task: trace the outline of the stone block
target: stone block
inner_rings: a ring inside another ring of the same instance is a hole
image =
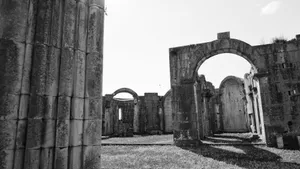
[[[56,148],[55,151],[54,168],[57,169],[68,169],[68,147],[65,148]]]
[[[13,150],[15,147],[15,143],[16,131],[17,121],[15,120],[0,120],[0,149],[9,149]]]
[[[83,120],[70,120],[70,128],[71,126],[70,133],[70,141],[69,145],[72,146],[80,146],[82,145],[83,133]]]
[[[84,149],[83,160],[84,158],[83,167],[84,169],[101,168],[101,146],[85,146]]]
[[[41,147],[41,143],[43,127],[43,123],[42,119],[28,119],[27,135],[26,140],[26,148],[29,149],[39,149]]]
[[[21,43],[15,42],[11,40],[0,39],[0,80],[1,78],[0,85],[0,90],[1,94],[20,94],[23,70],[24,57],[25,53],[25,44]]]
[[[31,96],[27,95],[23,95],[19,96],[22,98],[20,98],[19,111],[18,118],[20,119],[24,119],[27,118],[28,113],[29,97]]]
[[[42,95],[57,96],[58,92],[58,81],[60,57],[60,49],[45,46],[45,45],[44,45],[39,44],[35,45],[35,51],[33,57],[32,71],[31,82],[31,92],[37,94]]]
[[[58,106],[57,119],[61,120],[65,120],[70,119],[71,107],[71,98],[67,96],[60,96],[58,99]]]
[[[0,10],[1,20],[0,34],[0,38],[9,39],[16,40],[14,41],[24,42],[25,40],[27,23],[28,11],[27,12],[28,2],[30,1],[23,1],[13,0],[6,3],[1,3]]]
[[[68,147],[69,143],[69,134],[70,124],[70,120],[57,120],[56,129],[56,147]]]
[[[72,96],[73,91],[73,87],[74,65],[75,67],[74,60],[75,60],[74,51],[72,48],[64,48],[62,49],[60,73],[59,90],[59,95],[62,96],[62,95],[67,96]]]
[[[35,30],[36,26],[37,16],[38,0],[30,0],[29,2],[28,9],[27,26],[26,43],[28,44],[32,44],[34,40],[36,29]]]
[[[19,102],[20,97],[19,95],[5,94],[1,94],[0,97],[0,119],[16,119],[18,118],[18,114]]]
[[[52,0],[44,0],[43,3],[38,3],[38,9],[36,25],[35,31],[35,41],[42,44],[46,44],[48,45],[50,44],[51,26],[51,18],[52,4]]]
[[[13,169],[23,169],[24,167],[24,163],[25,149],[16,149],[14,155],[14,165]]]
[[[220,32],[222,33],[218,33],[218,39],[230,39],[230,32]]]
[[[59,48],[61,47],[61,36],[62,32],[61,30],[63,26],[62,27],[63,17],[63,5],[64,1],[58,0],[52,0],[53,5],[52,6],[52,12],[51,29],[51,45],[56,47]]]
[[[102,125],[102,120],[85,120],[84,123],[84,141],[83,145],[101,145],[101,141]]]
[[[98,98],[102,96],[102,83],[103,65],[103,57],[101,54],[97,53],[91,53],[87,55],[86,66],[85,89],[86,89],[85,93],[85,97],[98,97]]]
[[[53,165],[53,161],[54,149],[52,148],[47,148],[45,149],[41,149],[40,165],[40,169],[52,169]]]
[[[101,9],[97,6],[94,6],[90,4],[89,13],[88,26],[87,45],[87,51],[88,53],[97,52],[102,53],[103,49],[103,34],[104,26],[103,28],[104,14],[103,9]]]
[[[74,82],[73,97],[85,98],[84,97],[85,85],[85,58],[86,56],[85,52],[82,52],[78,50],[76,50],[75,53],[75,64]]]
[[[62,46],[65,47],[75,48],[74,47],[75,38],[74,40],[75,35],[75,31],[76,13],[76,1],[72,0],[66,0],[64,6],[64,16],[63,31],[63,35],[62,33],[63,38],[63,42]]]
[[[47,56],[47,63],[46,68],[47,66],[46,73],[46,89],[45,94],[51,96],[57,96],[58,94],[58,88],[59,72],[60,72],[59,68],[60,60],[61,50],[54,47],[50,47],[49,50],[49,52]]]
[[[47,75],[46,77],[47,69],[47,63],[48,47],[45,45],[39,44],[35,44],[34,47],[34,52],[32,57],[32,61],[31,80],[31,93],[42,95],[45,95],[46,93],[46,85]]]
[[[24,169],[41,169],[39,168],[40,160],[40,149],[36,149],[38,150],[25,150],[25,154]]]
[[[26,134],[27,124],[27,120],[18,120],[17,124],[17,128],[16,143],[16,147],[17,149],[24,148],[25,148],[26,140]]]
[[[83,118],[88,119],[100,119],[102,118],[101,114],[102,116],[102,100],[98,98],[93,99],[91,98],[89,99],[85,99],[85,117]]]
[[[72,102],[71,117],[69,118],[74,119],[83,119],[84,115],[84,107],[85,99],[77,98],[72,98]]]
[[[42,119],[42,118],[47,119],[55,119],[56,117],[57,97],[47,96],[31,95],[30,100],[30,106],[29,110],[28,115],[29,118]]]
[[[30,81],[32,61],[33,47],[34,46],[30,44],[26,44],[25,59],[24,57],[23,74],[22,80],[21,93],[24,94],[29,94],[30,92]]]
[[[55,140],[56,120],[44,120],[43,122],[44,128],[44,132],[42,134],[42,147],[45,148],[49,148],[54,147]]]
[[[75,49],[78,49],[82,51],[86,51],[86,44],[87,30],[86,26],[87,24],[88,8],[85,2],[84,1],[82,2],[78,1],[80,2],[77,2],[77,10],[76,21],[77,19],[76,26],[75,43]]]
[[[79,147],[70,147],[69,150],[70,154],[69,152],[69,168],[76,169],[82,169],[83,160],[82,155],[83,149],[80,145]]]
[[[14,160],[13,162],[14,158],[14,150],[8,150],[0,149],[0,168],[3,169],[11,169],[13,168]]]

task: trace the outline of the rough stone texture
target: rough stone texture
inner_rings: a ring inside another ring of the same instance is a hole
[[[220,99],[221,105],[220,112],[222,119],[223,132],[248,132],[250,127],[249,125],[247,116],[245,110],[244,104],[245,100],[242,99],[245,97],[243,90],[244,90],[243,84],[243,80],[233,76],[227,76],[221,83],[219,89]]]
[[[84,161],[83,162],[83,168],[87,169],[91,169],[96,168],[93,166],[101,166],[101,146],[90,146],[86,147],[85,145],[83,152],[84,150],[83,155],[84,153],[83,157]]]
[[[164,132],[169,133],[173,132],[173,126],[172,122],[173,124],[172,115],[172,109],[171,105],[172,99],[171,94],[171,90],[167,92],[164,97],[163,107],[164,109]]]
[[[81,147],[84,140],[88,140],[85,145],[87,149],[95,145],[100,146],[101,138],[102,102],[103,44],[104,14],[104,0],[82,0],[78,1],[70,0],[63,1],[59,0],[6,0],[0,3],[0,112],[0,168],[12,168],[14,163],[14,169],[36,169],[101,168],[100,163],[91,163],[83,168],[83,158],[85,153]],[[98,123],[84,131],[84,125],[90,126],[92,120]],[[93,155],[98,155],[94,153],[90,153],[89,159],[93,159]],[[92,130],[99,133],[91,134]]]
[[[272,146],[276,146],[276,136],[285,133],[283,132],[298,133],[300,129],[299,102],[299,86],[300,81],[299,72],[299,62],[300,57],[299,38],[288,41],[280,41],[269,44],[257,46],[252,46],[242,41],[225,36],[225,34],[219,34],[218,40],[200,44],[172,48],[169,50],[170,64],[170,70],[172,94],[172,111],[175,113],[174,124],[179,124],[186,123],[185,127],[178,127],[174,126],[175,131],[174,136],[176,145],[186,145],[187,142],[194,143],[196,138],[192,136],[193,130],[198,130],[194,127],[192,119],[188,118],[193,115],[195,111],[192,106],[194,101],[188,99],[196,98],[196,104],[201,97],[193,97],[198,94],[190,88],[197,78],[197,71],[204,61],[215,55],[223,53],[230,53],[238,55],[246,59],[253,67],[252,76],[255,80],[256,100],[255,104],[257,115],[261,120],[261,126],[259,130],[267,145]],[[187,117],[185,120],[176,117],[183,115]],[[199,124],[198,129],[202,127]]]
[[[120,88],[113,93],[103,96],[103,101],[102,106],[103,112],[102,120],[103,118],[102,133],[104,135],[133,136],[133,134],[151,134],[172,133],[173,131],[173,118],[171,108],[171,93],[170,91],[165,94],[165,96],[160,96],[156,93],[145,93],[145,96],[138,96],[136,92],[131,89],[127,88]],[[119,93],[124,93],[124,92],[132,95],[134,100],[124,99],[113,98]],[[119,109],[121,109],[122,115],[122,119],[119,119]]]
[[[147,132],[152,133],[149,131],[158,131],[160,130],[159,113],[159,97],[157,93],[145,93],[145,112],[147,115],[147,130],[150,130]]]

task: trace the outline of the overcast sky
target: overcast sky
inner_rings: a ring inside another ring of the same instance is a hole
[[[103,95],[112,93],[119,88],[126,87],[131,88],[141,96],[146,92],[157,92],[162,96],[170,89],[169,58],[168,50],[173,47],[192,44],[202,43],[216,40],[218,32],[230,31],[232,38],[239,39],[251,45],[256,45],[264,43],[269,43],[273,37],[283,36],[289,39],[294,38],[296,34],[300,34],[300,0],[280,0],[276,1],[268,0],[106,0],[107,14],[105,18],[104,49]],[[204,62],[200,69],[200,74],[205,74],[207,80],[211,81],[217,88],[222,80],[228,75],[233,75],[242,77],[250,68],[250,64],[245,60],[237,55],[227,54],[221,54],[213,57]]]

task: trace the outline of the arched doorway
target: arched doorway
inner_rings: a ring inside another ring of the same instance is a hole
[[[222,127],[220,130],[223,132],[231,132],[235,133],[240,132],[240,133],[244,132],[249,132],[250,126],[249,122],[248,124],[248,120],[249,120],[247,111],[245,108],[246,101],[245,99],[244,84],[244,80],[234,76],[227,76],[221,83],[219,88],[220,106],[219,111],[220,109],[221,118],[220,122]]]
[[[104,97],[105,99],[104,106],[103,127],[104,131],[102,132],[106,135],[112,135],[127,136],[131,136],[135,133],[139,133],[139,98],[136,92],[135,93],[132,89],[126,88],[120,88],[111,94]]]
[[[170,69],[172,93],[172,110],[175,114],[174,121],[174,138],[175,144],[179,146],[184,145],[195,145],[199,144],[201,133],[201,125],[203,124],[199,119],[202,117],[198,115],[202,112],[203,107],[197,101],[205,98],[206,94],[209,95],[209,92],[203,95],[199,95],[195,86],[195,84],[200,83],[197,71],[204,61],[215,55],[223,53],[230,53],[238,55],[247,60],[253,66],[253,76],[260,84],[258,93],[269,87],[268,86],[267,68],[265,58],[261,56],[257,50],[248,44],[242,41],[234,39],[231,39],[229,33],[224,33],[218,34],[218,40],[213,41],[211,42],[174,48],[170,48]],[[268,120],[268,116],[263,116],[263,111],[262,106],[264,103],[261,99],[261,97],[258,97],[259,107],[258,105],[262,121]],[[264,127],[262,127],[262,139],[266,138],[265,137]]]

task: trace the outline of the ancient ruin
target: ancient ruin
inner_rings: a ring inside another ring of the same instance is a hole
[[[251,72],[245,76],[245,95],[248,102],[245,106],[247,107],[252,126],[252,130],[258,133],[268,146],[276,146],[276,137],[285,133],[300,133],[300,118],[299,114],[300,104],[299,100],[300,84],[299,68],[300,54],[300,37],[298,34],[296,38],[288,41],[282,40],[277,40],[271,44],[252,46],[240,40],[230,38],[229,32],[218,33],[218,39],[214,41],[205,43],[185,46],[172,48],[169,51],[172,98],[172,111],[174,114],[174,120],[173,127],[175,144],[179,146],[194,146],[199,144],[204,136],[210,133],[208,121],[210,113],[207,108],[209,104],[206,104],[209,98],[213,96],[212,90],[207,90],[203,78],[199,76],[197,71],[204,61],[215,55],[223,53],[230,53],[238,55],[246,59],[252,66]],[[256,118],[251,118],[254,113]],[[223,92],[220,88],[218,92]]]
[[[102,98],[103,49],[104,17],[105,13],[104,0],[1,0],[0,5],[0,143],[0,169],[88,169],[101,168],[101,135],[107,135],[130,136],[134,134],[151,134],[174,133],[174,141],[177,146],[198,146],[205,137],[218,132],[245,132],[250,131],[259,135],[262,140],[269,146],[275,146],[280,135],[300,133],[300,118],[299,114],[300,106],[300,34],[290,41],[278,40],[271,44],[252,46],[240,40],[230,38],[229,32],[220,33],[217,40],[205,43],[172,48],[169,50],[171,90],[161,97],[156,93],[146,93],[142,97],[132,90],[127,88],[122,88]],[[204,76],[198,76],[198,70],[203,62],[211,57],[221,53],[233,53],[246,59],[252,66],[252,70],[241,80],[234,77],[227,77],[217,90]],[[118,100],[113,97],[122,91],[132,94],[134,100]]]
[[[101,127],[102,123],[102,79],[103,45],[104,0],[82,0],[78,1],[70,0],[2,0],[0,4],[0,121],[0,169],[48,169],[52,168],[59,169],[85,169],[100,168]]]
[[[138,96],[136,92],[131,89],[127,88],[122,88],[117,90],[112,94],[108,94],[103,97],[103,124],[102,131],[103,135],[116,136],[133,136],[133,134],[153,134],[172,133],[172,123],[171,98],[170,91],[165,94],[165,96],[160,96],[156,93],[145,93],[144,96]],[[119,93],[128,93],[133,96],[133,100],[119,100],[113,97]]]

